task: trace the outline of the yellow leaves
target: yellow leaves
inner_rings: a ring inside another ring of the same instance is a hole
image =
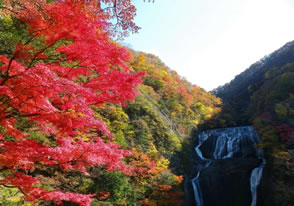
[[[274,164],[275,165],[281,168],[281,167],[285,167],[292,172],[294,171],[294,165],[292,161],[291,163],[291,154],[289,152],[285,151],[281,151],[273,154]]]
[[[161,168],[167,169],[169,167],[170,161],[167,159],[163,157],[159,159],[156,163],[158,167],[163,167]]]
[[[160,154],[156,148],[153,142],[150,142],[150,145],[148,150],[147,153],[150,157],[152,159],[157,159],[160,155]]]
[[[284,105],[280,104],[276,104],[275,107],[275,111],[278,116],[286,116],[287,114],[287,107]]]
[[[10,24],[14,23],[13,22],[12,17],[10,15],[6,16],[4,14],[3,21],[4,22],[9,25]],[[4,10],[0,10],[0,15],[1,13],[1,12]]]
[[[24,201],[24,195],[16,188],[9,188],[2,186],[0,186],[0,203],[3,203],[0,205],[5,205],[9,206],[10,205],[27,206],[33,206],[33,204],[28,202]],[[36,202],[35,206],[39,205]]]
[[[134,131],[128,131],[129,136],[130,135],[133,135],[134,133]]]
[[[128,115],[125,113],[121,107],[118,107],[114,105],[109,105],[106,109],[109,111],[106,111],[110,114],[113,119],[117,119],[119,121],[128,121],[129,119]]]
[[[144,54],[142,52],[138,57],[136,61],[137,65],[141,65],[140,66],[145,64],[146,62],[146,58]]]
[[[212,118],[212,115],[210,114],[206,114],[204,117],[205,120],[208,120]]]
[[[181,112],[185,109],[184,108],[181,104],[177,104],[174,108],[175,111],[177,112]]]
[[[19,196],[15,196],[7,198],[7,200],[13,203],[16,203],[21,201],[23,199]]]
[[[200,102],[198,102],[197,101],[196,106],[200,113],[204,113],[205,109],[205,105]]]
[[[275,107],[275,113],[280,117],[289,119],[290,118],[294,118],[294,110],[293,106],[289,105],[291,104],[285,103],[283,104],[276,104]]]
[[[213,112],[213,108],[209,107],[205,108],[207,109],[207,113],[212,113]]]
[[[81,117],[85,117],[86,115],[81,112],[78,112],[77,115]]]
[[[291,158],[290,154],[288,153],[290,152],[281,151],[283,152],[279,152],[273,155],[274,158],[279,159],[283,161],[289,161]]]
[[[200,121],[199,119],[196,119],[192,121],[193,123],[193,124],[197,125],[201,122]]]
[[[81,139],[85,141],[89,141],[89,137],[85,134],[83,134],[79,135],[80,138],[78,139]]]
[[[161,73],[164,75],[168,75],[168,72],[164,70],[161,70]]]
[[[77,112],[73,109],[68,109],[66,112],[66,114],[73,118],[83,117],[86,116],[85,114],[81,112]]]
[[[173,118],[177,116],[177,113],[176,112],[172,112],[171,114],[171,118],[172,116]]]

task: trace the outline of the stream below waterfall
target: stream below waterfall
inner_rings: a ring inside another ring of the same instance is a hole
[[[194,194],[194,198],[196,206],[257,206],[258,194],[258,188],[262,175],[263,169],[266,163],[262,149],[257,149],[256,145],[259,141],[259,136],[252,126],[242,126],[244,127],[239,127],[220,129],[215,129],[202,132],[198,134],[198,142],[195,148],[194,172],[195,177],[191,180]]]

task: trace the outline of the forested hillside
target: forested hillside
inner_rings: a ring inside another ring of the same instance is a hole
[[[216,113],[220,111],[221,101],[197,86],[193,85],[181,77],[174,71],[170,70],[159,58],[151,54],[132,51],[133,58],[129,64],[134,72],[144,72],[143,83],[138,88],[139,94],[136,99],[125,105],[114,105],[108,104],[103,106],[96,110],[98,116],[106,122],[111,131],[116,137],[112,140],[120,145],[125,149],[133,151],[137,156],[135,161],[131,163],[138,167],[149,165],[150,171],[146,174],[141,176],[139,182],[133,182],[132,186],[133,190],[128,197],[128,201],[134,196],[138,197],[133,203],[127,202],[127,204],[134,204],[140,200],[142,204],[151,205],[181,205],[184,193],[182,183],[184,173],[189,164],[190,155],[192,143],[191,132],[193,128],[209,119]],[[120,192],[125,193],[122,189]]]
[[[265,150],[268,161],[262,185],[263,199],[265,205],[290,205],[294,204],[294,181],[293,183],[294,175],[294,42],[289,42],[283,47],[262,59],[258,62],[254,64],[229,83],[214,90],[215,94],[223,99],[226,110],[220,113],[214,124],[221,126],[227,126],[219,121],[225,122],[229,125],[241,125],[252,124],[258,132],[262,141],[260,145]]]
[[[182,176],[189,166],[190,134],[192,129],[207,120],[220,111],[221,101],[197,86],[191,84],[170,69],[156,56],[128,50],[114,41],[111,37],[125,35],[129,32],[136,32],[139,28],[132,22],[136,10],[128,0],[116,5],[116,1],[76,1],[72,0],[60,1],[1,1],[0,7],[0,121],[0,201],[2,205],[93,205],[180,205],[183,199]],[[119,18],[119,23],[115,25],[110,24],[111,18]],[[120,17],[111,12],[111,8],[116,8],[115,12],[120,12]],[[103,10],[101,3],[109,5],[109,9]]]

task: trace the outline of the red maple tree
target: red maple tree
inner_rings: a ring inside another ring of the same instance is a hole
[[[12,15],[27,26],[28,36],[17,43],[12,54],[0,57],[0,125],[2,129],[0,133],[0,170],[9,174],[0,183],[1,185],[17,187],[24,193],[27,200],[33,201],[38,200],[53,201],[59,204],[63,200],[77,203],[81,205],[90,205],[92,195],[85,195],[59,191],[49,191],[37,186],[41,182],[33,176],[33,172],[37,166],[57,167],[63,171],[75,171],[87,174],[87,169],[94,166],[106,167],[108,171],[119,170],[129,175],[134,170],[123,163],[122,159],[132,153],[119,149],[118,145],[102,140],[101,135],[112,137],[104,122],[95,118],[95,114],[91,108],[106,103],[122,103],[128,100],[132,100],[136,95],[136,88],[141,81],[141,73],[131,73],[126,63],[129,58],[129,54],[127,50],[116,43],[109,37],[111,28],[108,20],[115,15],[118,20],[118,25],[125,31],[129,30],[134,31],[138,28],[133,24],[134,8],[129,1],[101,0],[92,1],[72,0],[54,1],[48,4],[46,0],[22,0],[17,1],[5,1],[1,8],[6,15]],[[27,118],[33,126],[37,127],[47,135],[55,138],[56,146],[50,146],[31,139],[29,134],[17,127],[18,120]],[[101,2],[105,5],[112,5],[116,10],[116,14],[110,12],[110,8],[101,9]],[[87,141],[77,137],[83,134],[93,134]]]

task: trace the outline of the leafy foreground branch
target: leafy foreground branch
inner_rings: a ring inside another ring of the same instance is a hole
[[[38,1],[4,1],[1,6],[1,23],[4,29],[0,36],[10,43],[0,54],[0,125],[1,129],[0,138],[0,165],[3,177],[0,184],[7,187],[16,187],[25,195],[25,199],[31,201],[41,200],[54,202],[59,204],[63,201],[75,202],[81,205],[89,205],[94,195],[90,194],[79,194],[54,190],[48,190],[42,187],[42,183],[36,176],[37,171],[45,171],[51,168],[64,173],[71,172],[79,172],[88,175],[88,169],[92,167],[102,167],[109,171],[121,171],[125,174],[129,175],[142,170],[128,166],[123,162],[123,158],[131,155],[131,152],[120,149],[118,145],[109,141],[113,136],[107,128],[103,121],[97,119],[92,108],[99,107],[105,103],[121,103],[134,99],[137,93],[136,88],[141,82],[142,73],[131,73],[126,63],[129,58],[129,53],[110,39],[109,35],[110,27],[106,20],[110,18],[105,11],[94,8],[90,1],[77,1],[73,0],[57,1],[50,3],[44,0]],[[125,13],[131,21],[133,13]],[[20,126],[25,121],[27,128]],[[34,132],[37,128],[38,133]]]

